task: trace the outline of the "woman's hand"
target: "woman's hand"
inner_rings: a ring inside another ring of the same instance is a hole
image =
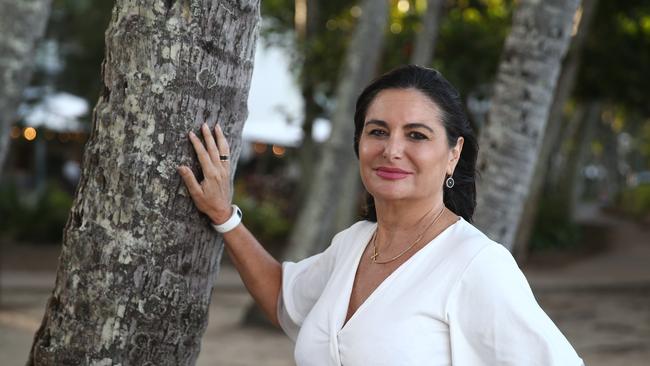
[[[205,123],[200,127],[205,141],[205,146],[193,132],[189,132],[189,137],[198,157],[204,177],[203,181],[199,183],[190,168],[186,166],[179,166],[178,170],[194,202],[199,210],[210,217],[215,224],[223,224],[231,215],[230,160],[229,145],[219,125],[215,126],[216,143],[208,127]]]

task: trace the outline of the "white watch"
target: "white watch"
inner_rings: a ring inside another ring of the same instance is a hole
[[[218,232],[223,234],[235,228],[241,221],[243,216],[242,212],[238,206],[233,204],[232,206],[232,214],[228,220],[221,224],[216,224],[212,223],[212,227]]]

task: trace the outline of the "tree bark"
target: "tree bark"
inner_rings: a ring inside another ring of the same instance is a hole
[[[15,119],[17,109],[22,97],[23,90],[29,82],[33,69],[34,52],[38,40],[43,36],[49,16],[51,0],[0,0],[0,35],[0,95],[0,176],[8,153],[10,140],[9,133],[11,126]]]
[[[536,164],[529,196],[524,207],[521,223],[517,232],[513,250],[519,262],[525,261],[528,250],[528,245],[537,214],[538,204],[543,190],[543,186],[546,181],[545,177],[550,166],[551,155],[559,146],[561,133],[565,124],[563,120],[563,109],[573,90],[581,59],[582,49],[592,20],[596,9],[598,0],[582,0],[582,13],[576,34],[571,42],[571,46],[564,61],[551,108],[538,160]]]
[[[480,137],[481,152],[478,162],[479,172],[477,206],[474,221],[487,235],[511,249],[520,223],[524,203],[528,197],[535,166],[539,153],[563,57],[568,47],[574,17],[579,0],[556,0],[550,1],[522,0],[514,13],[512,29],[506,41],[498,72],[492,104],[487,120]]]
[[[209,302],[223,247],[221,240],[209,226],[208,219],[196,210],[175,168],[184,163],[198,172],[199,166],[187,137],[188,132],[206,121],[211,127],[219,121],[230,142],[233,175],[241,146],[241,132],[247,113],[246,103],[251,79],[259,16],[259,0],[195,1],[117,0],[106,35],[106,54],[102,69],[104,89],[94,110],[92,131],[85,150],[81,180],[65,231],[55,287],[49,300],[41,327],[36,333],[28,365],[193,365],[198,356],[201,337],[206,328]]]
[[[425,14],[421,21],[422,30],[416,35],[414,49],[409,63],[429,67],[432,61],[439,28],[439,22],[442,10],[443,0],[427,0],[427,9]]]
[[[331,120],[332,128],[330,137],[323,145],[319,161],[309,193],[300,211],[291,235],[285,258],[289,260],[298,260],[321,251],[327,247],[334,234],[341,228],[342,222],[335,217],[338,212],[354,212],[355,197],[350,200],[349,196],[357,192],[359,184],[357,163],[352,149],[354,130],[353,118],[356,98],[363,88],[373,77],[380,58],[388,15],[388,1],[363,0],[361,4],[362,14],[346,53],[336,92],[337,103]]]

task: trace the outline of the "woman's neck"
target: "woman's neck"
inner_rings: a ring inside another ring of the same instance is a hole
[[[387,201],[375,200],[375,207],[377,215],[378,230],[383,233],[384,237],[390,238],[399,235],[410,232],[414,230],[419,231],[423,225],[427,225],[444,207],[442,198],[435,200],[399,201]]]

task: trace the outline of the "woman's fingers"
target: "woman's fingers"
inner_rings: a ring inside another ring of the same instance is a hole
[[[203,194],[202,188],[196,179],[193,173],[189,167],[183,166],[179,166],[178,170],[192,198],[195,200]]]
[[[213,136],[212,135],[207,124],[205,122],[201,127],[202,132],[207,148],[207,150],[212,161],[216,165],[219,161],[219,150]]]
[[[213,169],[212,161],[202,142],[199,139],[194,133],[190,131],[189,136],[199,160],[202,169],[204,174],[205,175]]]
[[[230,159],[230,151],[228,143],[226,138],[219,124],[218,123],[215,127],[215,132],[217,139],[217,143],[219,147],[219,151],[221,155],[225,155],[229,157]]]
[[[186,166],[179,166],[178,171],[182,178],[195,204],[200,211],[211,217],[212,220],[218,220],[223,217],[225,212],[230,212],[230,184],[228,183],[229,171],[229,166],[220,160],[220,155],[229,155],[229,150],[228,144],[221,130],[217,127],[216,138],[212,136],[210,131],[206,124],[202,124],[201,128],[205,143],[205,145],[196,134],[190,131],[189,135],[191,142],[197,155],[203,172],[204,180],[199,183],[190,169]]]

